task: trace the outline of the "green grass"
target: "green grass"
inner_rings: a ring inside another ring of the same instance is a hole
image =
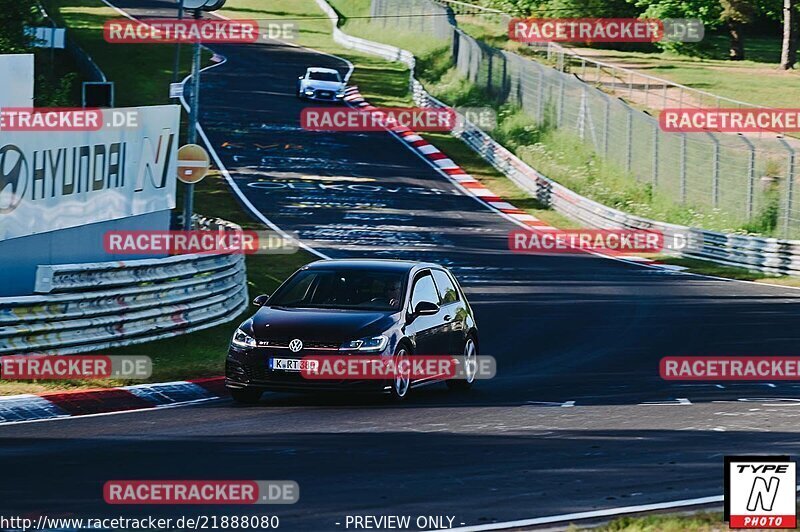
[[[175,45],[163,44],[110,44],[105,41],[103,35],[103,22],[109,18],[120,18],[118,13],[98,0],[44,0],[45,9],[60,24],[69,28],[70,35],[94,60],[104,72],[109,80],[115,82],[116,107],[124,107],[172,103],[169,98],[169,84],[172,80],[174,63]],[[189,73],[191,64],[191,47],[183,45],[181,49],[180,80]],[[210,54],[204,53],[206,59]]]
[[[271,0],[267,3],[263,0],[229,0],[222,11],[224,15],[233,18],[252,18],[290,21],[296,24],[298,29],[296,43],[323,52],[339,56],[359,65],[349,83],[359,86],[361,93],[375,105],[384,106],[409,106],[411,101],[408,89],[408,69],[400,63],[385,60],[366,54],[357,53],[346,49],[334,43],[331,37],[331,25],[313,0]]]
[[[618,518],[605,525],[591,529],[592,531],[607,532],[715,532],[729,529],[723,521],[721,512],[701,512],[688,515],[678,515],[660,514],[645,516],[635,516]],[[584,530],[573,525],[568,529],[572,531]]]
[[[234,327],[252,313],[252,308],[248,308],[244,313],[225,324],[189,334],[148,343],[103,350],[103,354],[119,356],[149,355],[152,361],[153,373],[147,381],[111,379],[101,380],[27,381],[0,381],[0,396],[24,393],[41,393],[46,391],[109,387],[150,382],[161,382],[222,375],[224,368],[224,359]],[[251,299],[260,293],[272,293],[282,281],[301,266],[316,259],[312,254],[301,250],[294,254],[282,255],[247,255],[246,260],[249,294]],[[220,217],[239,224],[245,229],[264,230],[263,226],[244,213],[220,175],[216,173],[210,175],[195,187],[195,204],[197,212]]]
[[[667,256],[653,256],[652,258],[660,263],[685,267],[686,272],[738,280],[751,281],[764,284],[769,284],[783,286],[795,286],[800,287],[800,278],[791,276],[777,275],[770,274],[738,267],[733,267],[696,259]]]
[[[668,52],[647,53],[610,50],[602,50],[602,55],[594,56],[601,51],[593,50],[591,55],[600,61],[612,63],[717,95],[751,104],[776,107],[796,107],[798,98],[786,91],[786,85],[800,83],[800,73],[796,70],[784,71],[778,68],[781,41],[775,39],[751,38],[748,42],[747,56],[754,58],[743,61],[730,61],[715,57],[694,57]],[[711,99],[703,101],[704,105],[717,106]],[[753,83],[753,76],[758,76],[758,83]]]
[[[167,87],[172,78],[174,48],[169,45],[108,45],[102,38],[102,21],[117,14],[97,0],[65,0],[56,11],[54,0],[48,0],[50,12],[70,27],[76,39],[117,85],[119,106],[160,104],[167,101]],[[349,59],[358,65],[352,80],[371,103],[383,106],[411,106],[407,70],[403,65],[343,49],[330,40],[330,25],[312,0],[274,0],[266,8],[261,0],[229,0],[224,12],[227,16],[283,19],[297,21],[299,28],[299,44]],[[233,324],[244,317],[247,312],[230,323],[171,339],[104,351],[114,355],[138,355],[149,353],[153,361],[152,382],[220,375]],[[480,91],[457,75],[442,52],[442,43],[435,40],[391,34],[365,27],[362,20],[347,21],[346,16],[359,16],[368,8],[369,0],[333,0],[343,17],[348,32],[394,44],[418,53],[419,75],[429,83],[431,92],[454,105],[490,105]],[[526,117],[510,108],[501,113],[501,125],[496,133],[500,139],[526,156],[547,175],[559,176],[568,181],[570,171],[600,168],[602,179],[620,178],[610,169],[604,169],[591,154],[563,139],[551,138],[525,121]],[[557,227],[576,228],[577,224],[540,204],[489,165],[457,138],[443,134],[428,134],[427,138],[438,146],[456,162],[496,193],[539,218]],[[290,255],[255,255],[246,257],[250,297],[262,293],[271,293],[291,272],[315,258],[303,251]],[[196,212],[233,221],[248,229],[263,229],[262,225],[243,212],[219,174],[209,176],[195,188]],[[0,394],[33,393],[56,389],[116,386],[134,381],[98,381],[0,382]],[[525,153],[532,139],[549,148],[559,146],[563,150],[540,157]],[[725,276],[748,275],[755,280],[779,280],[746,272],[726,272]],[[189,70],[189,49],[184,46],[181,78]],[[691,268],[709,267],[705,262]],[[633,197],[643,192],[634,190]]]
[[[574,47],[577,52],[603,62],[616,64],[713,94],[757,105],[780,107],[796,107],[798,97],[786,90],[787,84],[796,84],[800,79],[800,70],[783,71],[779,68],[781,45],[780,37],[748,36],[744,38],[746,61],[727,61],[729,40],[726,35],[710,33],[705,36],[702,46],[689,48],[685,52],[661,51],[653,45],[646,50],[621,50],[597,46],[589,48]],[[459,27],[472,36],[498,48],[503,48],[548,63],[542,56],[531,52],[529,48],[507,38],[507,28],[494,16],[458,16]],[[717,106],[714,101],[708,100],[705,105]],[[753,83],[753,76],[758,76],[758,83]]]
[[[249,307],[244,313],[228,323],[198,332],[145,344],[109,350],[110,355],[137,355],[146,351],[153,360],[153,374],[150,381],[157,382],[221,375],[224,367],[224,358],[233,330],[233,325],[243,320],[253,312]],[[255,254],[246,256],[248,291],[251,299],[259,294],[273,292],[281,282],[301,266],[316,259],[312,254],[302,250],[292,254]],[[195,205],[197,212],[213,215],[241,225],[244,229],[263,230],[264,226],[245,214],[219,174],[207,176],[195,189]]]
[[[108,17],[115,17],[119,15],[98,0],[68,0],[59,3],[58,10],[54,1],[49,0],[48,12],[66,25],[82,48],[91,54],[110,80],[116,81],[117,101],[118,106],[163,104],[168,102],[168,86],[171,81],[175,49],[170,45],[110,45],[102,39],[103,22]],[[149,355],[153,362],[153,374],[147,382],[157,382],[219,375],[223,372],[224,359],[234,324],[244,319],[248,311],[226,324],[183,336],[121,348],[102,350],[105,355]],[[212,174],[195,187],[195,211],[202,214],[222,218],[240,224],[246,229],[263,230],[263,226],[244,212],[219,174]],[[246,257],[249,293],[251,297],[261,293],[270,293],[293,271],[315,258],[304,250],[290,255],[251,255]],[[120,380],[59,380],[55,381],[0,381],[0,395],[115,386],[140,383],[144,381]],[[183,70],[181,77],[187,74],[190,63],[189,47],[184,47]]]
[[[469,174],[478,180],[503,199],[522,209],[553,226],[565,229],[579,228],[580,224],[543,205],[528,193],[518,187],[503,174],[487,164],[482,158],[464,143],[448,134],[440,133],[430,133],[421,135],[435,145],[445,153]]]

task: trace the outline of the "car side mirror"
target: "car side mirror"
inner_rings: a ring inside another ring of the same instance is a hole
[[[305,76],[299,76],[298,79],[301,80],[305,79]]]
[[[417,304],[414,310],[414,314],[418,316],[431,315],[436,314],[439,310],[439,305],[435,303],[426,301],[422,301]]]
[[[262,294],[257,296],[253,299],[252,304],[260,307],[265,305],[268,301],[271,295],[267,294]]]

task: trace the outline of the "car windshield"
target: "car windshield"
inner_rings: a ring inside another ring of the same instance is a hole
[[[395,311],[400,309],[403,296],[405,275],[401,272],[367,271],[360,269],[311,269],[298,272],[280,288],[269,300],[270,306],[313,308],[348,309],[387,311]]]
[[[323,81],[334,82],[339,82],[341,81],[340,77],[338,73],[328,72],[310,72],[308,78],[311,80]]]

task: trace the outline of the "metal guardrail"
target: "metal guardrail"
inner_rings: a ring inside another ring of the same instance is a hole
[[[689,245],[678,254],[685,257],[702,259],[722,264],[778,274],[800,275],[800,241],[727,234],[650,220],[619,211],[582,196],[544,176],[494,140],[486,133],[464,117],[460,116],[463,127],[453,132],[483,158],[542,203],[589,226],[608,229],[615,228],[650,229],[662,232],[667,242],[679,237],[685,238]],[[414,100],[417,105],[428,107],[449,107],[431,95],[414,76],[415,61],[411,52],[379,43],[374,43],[374,52],[370,51],[367,40],[349,36],[338,28],[338,16],[325,0],[317,0],[318,5],[325,11],[334,26],[334,40],[343,46],[387,58],[396,57],[411,68],[410,79]]]
[[[430,0],[372,0],[374,29],[390,34],[399,32],[440,42],[440,46],[449,47],[452,65],[459,76],[497,105],[507,105],[544,131],[563,132],[573,142],[579,142],[617,172],[632,188],[643,194],[653,194],[656,201],[668,201],[679,208],[691,224],[702,225],[709,220],[728,231],[757,226],[767,228],[776,236],[788,239],[800,239],[800,203],[796,202],[795,181],[800,172],[797,141],[765,134],[761,137],[708,131],[703,133],[677,133],[662,130],[657,118],[639,109],[640,104],[647,103],[648,93],[599,69],[579,64],[556,67],[512,51],[500,49],[473,37],[458,26],[449,7]],[[668,87],[665,96],[679,105],[682,96]],[[644,82],[643,87],[655,87]]]
[[[200,330],[230,321],[244,311],[249,303],[244,256],[240,254],[222,255],[184,255],[165,258],[98,263],[40,266],[37,271],[36,291],[45,294],[21,297],[0,298],[0,355],[34,353],[71,354],[147,342]],[[237,226],[221,225],[222,230],[241,229]],[[206,226],[213,227],[213,223],[204,222]]]
[[[710,107],[752,108],[765,109],[769,107],[745,102],[687,86],[673,81],[643,73],[619,65],[593,59],[582,55],[571,47],[562,45],[556,42],[530,43],[528,47],[546,55],[547,59],[554,62],[560,71],[581,71],[581,79],[599,84],[604,83],[608,84],[610,90],[617,90],[630,93],[637,89],[645,93],[642,99],[646,102],[661,102],[660,108],[675,107],[693,107],[697,108]],[[504,31],[515,16],[503,11],[456,0],[433,0],[438,4],[448,7],[457,15],[471,15],[477,13],[493,15],[500,19]],[[600,75],[600,71],[608,74],[608,79]],[[591,79],[587,72],[596,72]]]

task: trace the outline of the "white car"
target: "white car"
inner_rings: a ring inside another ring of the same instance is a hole
[[[297,94],[298,98],[317,101],[342,102],[344,98],[346,85],[338,71],[334,69],[313,67],[307,69],[305,75],[299,78],[297,86]]]

